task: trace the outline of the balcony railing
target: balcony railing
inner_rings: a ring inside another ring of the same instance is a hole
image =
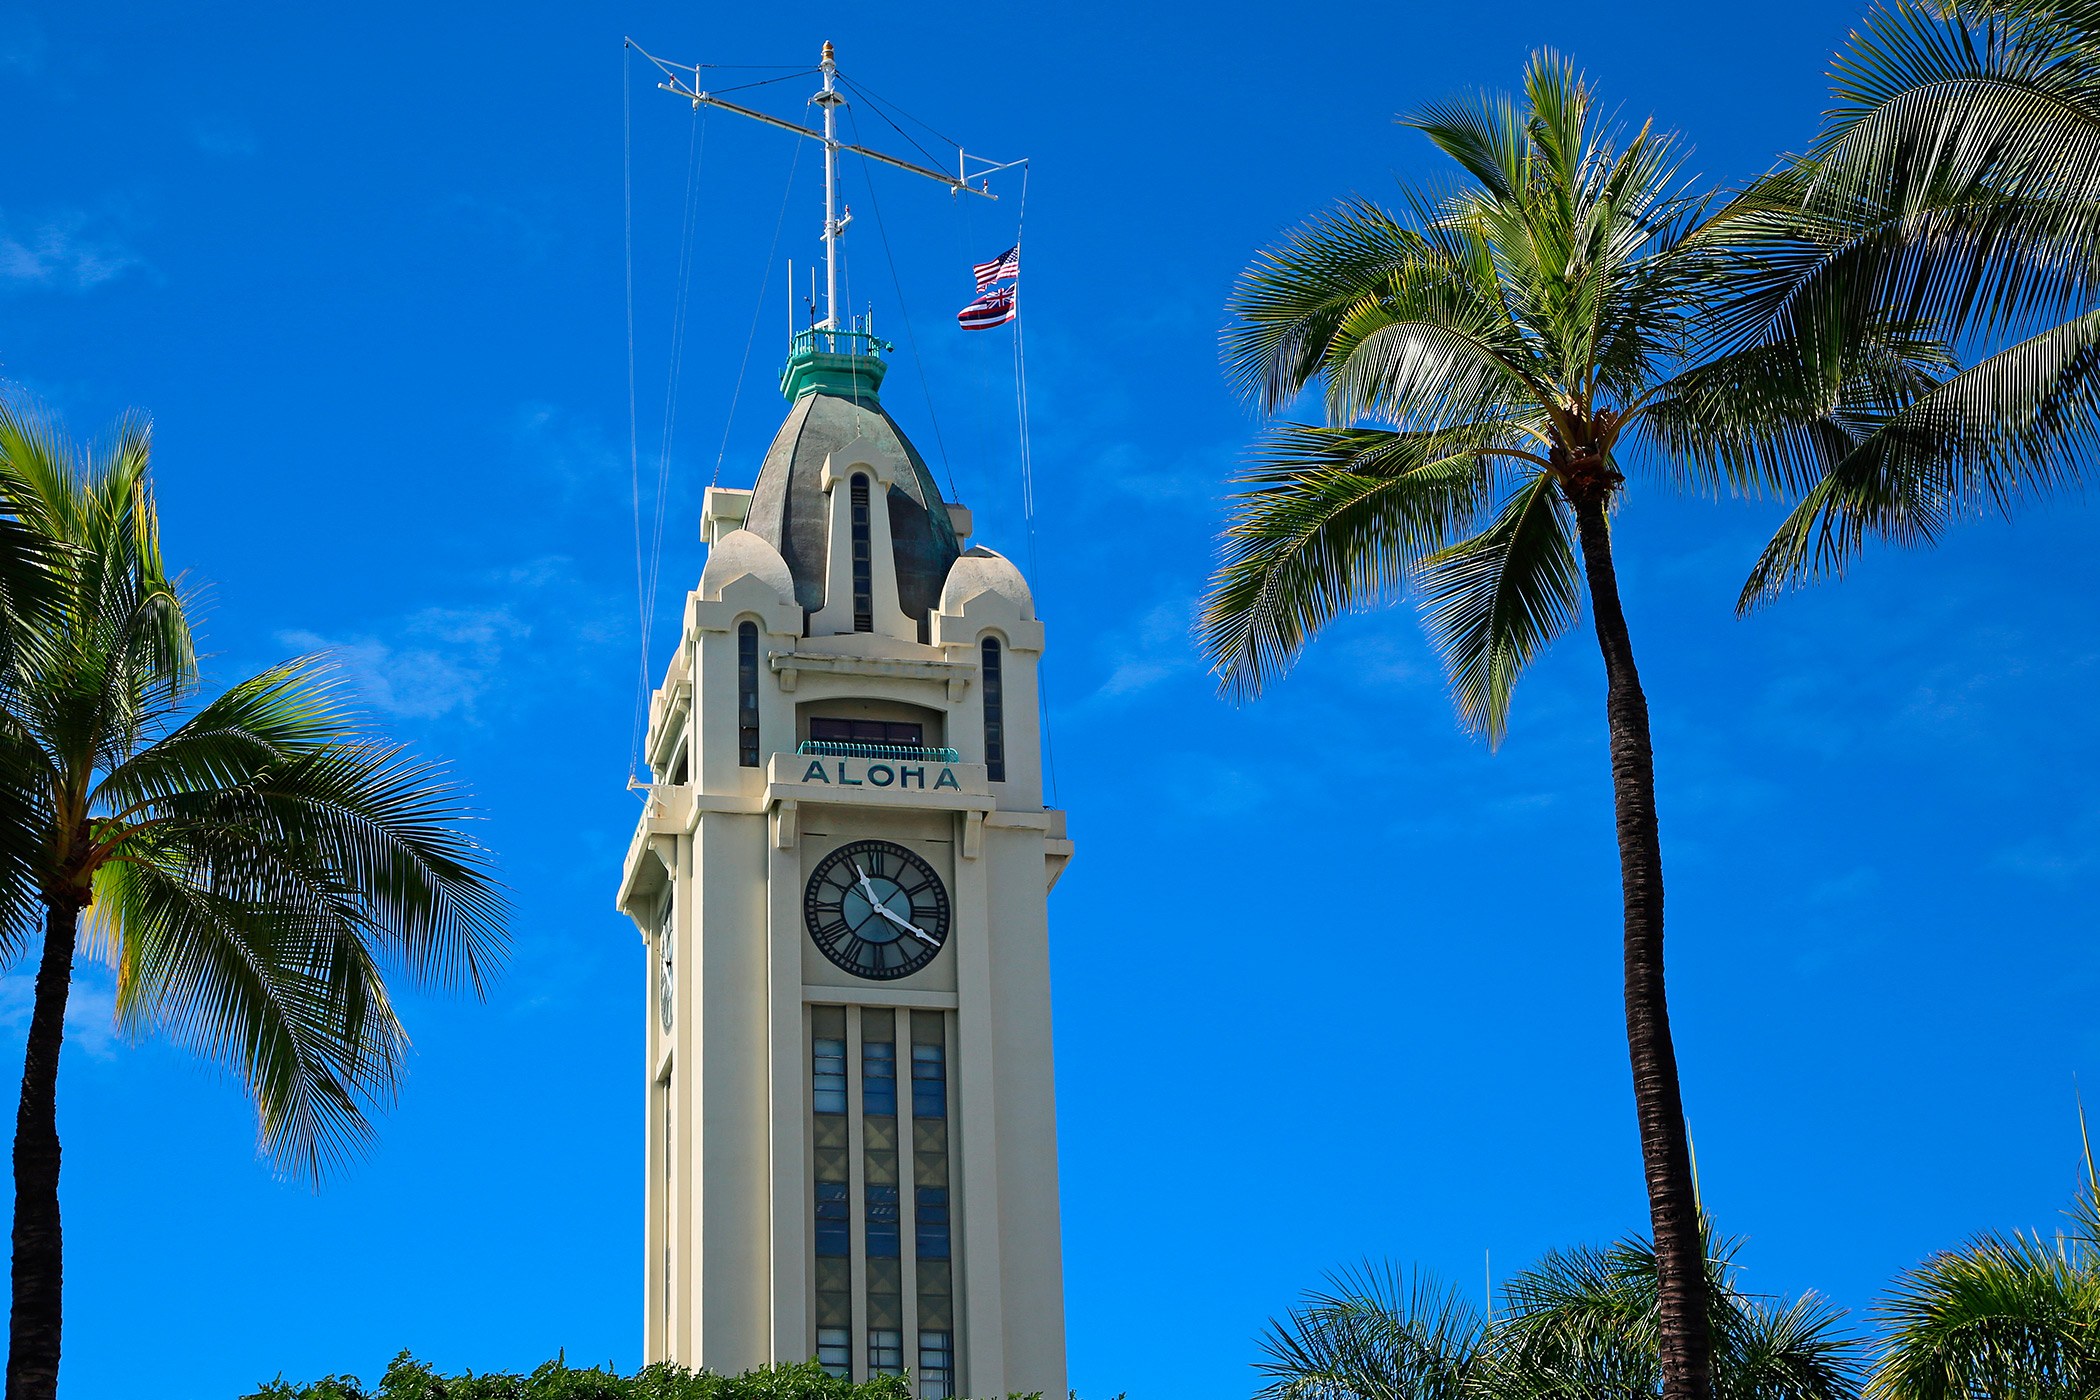
[[[856,318],[855,329],[808,328],[792,333],[790,354],[819,353],[847,356],[870,357],[895,351],[893,345],[860,328],[862,323]]]
[[[961,762],[960,752],[952,748],[827,741],[802,741],[796,752],[801,755],[863,758],[892,761],[953,764]]]

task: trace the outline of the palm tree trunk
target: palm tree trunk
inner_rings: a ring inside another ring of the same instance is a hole
[[[1711,1393],[1711,1340],[1705,1297],[1705,1273],[1696,1197],[1665,994],[1664,963],[1664,898],[1649,717],[1618,592],[1603,490],[1573,499],[1595,627],[1607,677],[1607,709],[1624,914],[1624,1007],[1658,1277],[1660,1344],[1665,1400],[1709,1400]]]
[[[80,910],[78,904],[63,902],[47,905],[44,943],[28,1036],[14,1147],[15,1200],[13,1221],[12,1306],[5,1400],[55,1400],[61,1349],[63,1278],[62,1229],[59,1196],[61,1146],[56,1125],[56,1087]]]

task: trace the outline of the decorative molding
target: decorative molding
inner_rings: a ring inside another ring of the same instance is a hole
[[[815,1005],[880,1006],[934,1010],[954,1010],[959,1003],[955,992],[905,989],[865,982],[850,987],[805,984],[802,989],[804,1002]]]

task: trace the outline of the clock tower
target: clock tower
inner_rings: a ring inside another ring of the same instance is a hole
[[[701,525],[709,556],[685,607],[681,640],[650,706],[646,753],[653,779],[617,895],[647,946],[645,1356],[723,1372],[812,1358],[852,1379],[909,1373],[920,1398],[1066,1391],[1046,898],[1071,853],[1063,813],[1043,806],[1036,672],[1045,637],[1024,577],[1001,553],[969,545],[970,512],[943,500],[922,459],[878,401],[885,347],[865,331],[819,327],[797,334],[781,387],[792,405],[749,490],[709,489]]]

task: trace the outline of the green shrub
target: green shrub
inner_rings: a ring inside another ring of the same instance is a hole
[[[570,1367],[562,1358],[543,1364],[528,1375],[497,1373],[442,1376],[404,1351],[393,1359],[375,1389],[367,1389],[356,1376],[331,1376],[306,1384],[289,1384],[279,1377],[242,1400],[914,1400],[908,1380],[892,1377],[857,1383],[831,1377],[815,1363],[764,1367],[731,1378],[668,1364],[652,1364],[627,1377],[609,1369]]]

